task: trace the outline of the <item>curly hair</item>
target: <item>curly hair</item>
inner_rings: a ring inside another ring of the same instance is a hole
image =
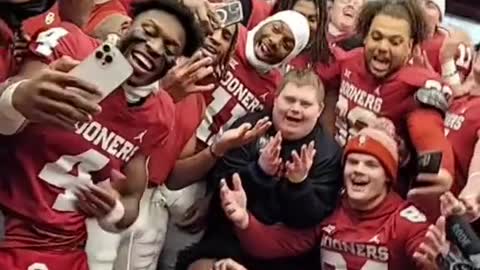
[[[376,0],[374,1],[369,1],[365,3],[358,17],[357,28],[358,33],[364,38],[368,35],[372,23],[375,17],[379,15],[387,15],[395,18],[404,19],[409,23],[411,36],[413,40],[414,46],[426,40],[427,36],[426,23],[422,9],[419,5],[417,0]]]
[[[271,15],[284,10],[292,10],[295,5],[298,1],[308,1],[313,2],[317,10],[318,17],[317,30],[314,37],[310,37],[313,42],[311,50],[312,62],[317,62],[328,63],[331,58],[332,54],[327,40],[327,28],[328,20],[327,5],[325,0],[279,0],[274,4]]]
[[[196,20],[194,15],[189,8],[179,1],[175,0],[144,0],[140,1],[133,1],[131,8],[134,19],[140,14],[150,10],[161,10],[173,15],[179,20],[185,31],[186,35],[186,44],[182,55],[189,57],[202,46],[204,39],[204,34],[199,24]]]

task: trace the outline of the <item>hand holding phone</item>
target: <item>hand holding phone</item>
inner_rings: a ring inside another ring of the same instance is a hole
[[[98,87],[98,88],[102,96],[93,100],[98,103],[116,89],[130,77],[133,73],[133,68],[120,51],[113,43],[107,41],[102,44],[91,54],[83,61],[69,72],[71,74],[83,80],[91,83]]]
[[[235,1],[231,1],[227,3],[214,4],[215,12],[216,15],[219,23],[219,28],[227,27],[233,24],[241,22],[244,18],[242,6],[240,1],[236,0]]]
[[[417,172],[420,174],[438,174],[441,168],[441,164],[443,156],[443,152],[427,152],[429,153],[424,153],[418,156],[417,163]],[[410,189],[427,186],[431,184],[425,183],[421,182],[416,179],[414,179],[411,184],[411,185]]]

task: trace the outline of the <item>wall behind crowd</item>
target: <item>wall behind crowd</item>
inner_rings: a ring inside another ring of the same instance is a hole
[[[471,20],[461,17],[450,14],[447,14],[443,23],[447,28],[452,27],[459,28],[467,32],[471,37],[474,43],[476,44],[480,42],[480,22]]]

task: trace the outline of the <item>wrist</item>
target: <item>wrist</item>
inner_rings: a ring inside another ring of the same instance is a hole
[[[22,113],[17,110],[18,106],[14,105],[19,103],[17,102],[18,95],[15,95],[15,91],[27,80],[23,80],[14,83],[8,86],[5,90],[0,96],[0,108],[1,120],[0,133],[6,135],[11,135],[16,133],[25,123],[26,119]]]
[[[210,153],[214,158],[218,159],[223,157],[224,153],[223,151],[219,151],[217,144],[218,143],[212,143],[208,148]]]
[[[239,229],[244,230],[248,228],[249,224],[249,214],[247,213],[245,218],[238,224],[237,225],[237,226]]]
[[[99,222],[100,227],[107,231],[116,233],[122,231],[122,230],[117,227],[116,224],[122,220],[125,214],[125,209],[122,202],[121,201],[117,199],[113,208],[108,214],[98,219],[98,224]]]

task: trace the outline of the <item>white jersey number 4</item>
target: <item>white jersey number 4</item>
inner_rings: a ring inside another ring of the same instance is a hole
[[[92,178],[91,173],[103,169],[108,164],[109,160],[108,158],[92,148],[78,155],[63,155],[56,162],[47,163],[39,173],[39,178],[48,183],[59,188],[65,189],[64,193],[58,195],[52,207],[54,209],[60,211],[75,211],[75,202],[76,198],[72,191],[74,191],[82,186],[92,183]],[[76,175],[69,173],[76,167]]]

